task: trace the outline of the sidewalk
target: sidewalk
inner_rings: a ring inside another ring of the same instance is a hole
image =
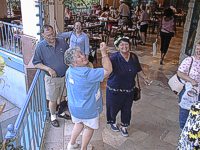
[[[141,63],[146,74],[154,81],[150,86],[146,86],[141,80],[142,88],[142,99],[137,102],[135,102],[132,108],[132,118],[130,127],[128,129],[129,133],[129,137],[126,138],[121,136],[120,132],[115,132],[111,131],[109,127],[106,123],[105,108],[105,98],[104,100],[104,110],[102,114],[101,113],[100,129],[96,131],[93,137],[92,136],[91,144],[94,148],[94,150],[161,150],[172,150],[176,149],[177,142],[179,134],[180,134],[178,118],[178,100],[176,96],[170,90],[167,84],[168,78],[173,75],[177,68],[178,63],[179,51],[181,47],[182,35],[182,29],[178,27],[176,37],[172,41],[165,61],[165,65],[161,66],[159,63],[160,54],[158,53],[156,57],[152,57],[152,43],[155,39],[155,36],[147,37],[147,46],[138,46],[137,50],[134,52],[138,54]],[[71,121],[67,121],[60,119],[61,128],[52,127],[49,122],[47,125],[46,132],[44,140],[44,150],[66,150],[67,144],[70,138],[71,133],[73,125]],[[105,97],[105,81],[102,85],[103,92]]]

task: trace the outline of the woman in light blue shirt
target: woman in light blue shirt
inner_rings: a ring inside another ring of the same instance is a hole
[[[74,125],[71,137],[67,147],[68,150],[77,148],[80,146],[76,142],[76,140],[79,135],[83,131],[82,139],[81,150],[86,150],[95,129],[99,129],[99,116],[103,109],[102,106],[102,95],[100,87],[100,82],[102,82],[104,78],[108,77],[112,70],[112,65],[106,51],[107,51],[107,47],[104,42],[100,44],[100,48],[102,57],[102,64],[103,68],[91,68],[87,67],[89,62],[85,55],[81,51],[79,47],[69,48],[65,53],[64,58],[65,64],[69,66],[69,67],[66,73],[66,81],[68,101],[69,110],[71,114]]]
[[[81,22],[76,22],[74,25],[74,30],[72,30],[74,31],[64,32],[60,35],[66,38],[69,38],[70,42],[69,40],[69,47],[72,48],[76,47],[80,47],[81,50],[86,56],[88,59],[89,51],[89,38],[87,34],[82,31],[82,29]]]

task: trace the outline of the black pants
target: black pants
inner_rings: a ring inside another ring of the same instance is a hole
[[[162,53],[166,54],[168,50],[169,46],[172,36],[168,33],[162,32],[161,30],[160,34],[161,38],[161,48],[160,49],[161,53]]]
[[[116,121],[116,117],[120,110],[121,112],[121,122],[122,126],[126,127],[130,125],[131,116],[131,112],[132,104],[133,104],[132,97],[130,93],[122,93],[118,92],[113,93],[113,92],[107,89],[106,92],[106,104],[107,122],[108,124],[117,122]]]

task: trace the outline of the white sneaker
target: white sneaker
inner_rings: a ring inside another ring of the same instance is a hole
[[[73,145],[69,143],[68,142],[67,149],[68,150],[76,150],[79,146],[79,144],[77,143],[73,144]]]

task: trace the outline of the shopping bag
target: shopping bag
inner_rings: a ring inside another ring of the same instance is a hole
[[[190,110],[191,106],[198,101],[199,90],[198,86],[191,86],[193,85],[189,82],[188,81],[185,85],[185,91],[181,98],[181,100],[179,104],[180,107],[184,109]]]
[[[157,43],[158,39],[156,38],[155,42],[153,44],[153,48],[152,46],[153,52],[153,54],[152,52],[153,56],[156,56],[157,52]]]

